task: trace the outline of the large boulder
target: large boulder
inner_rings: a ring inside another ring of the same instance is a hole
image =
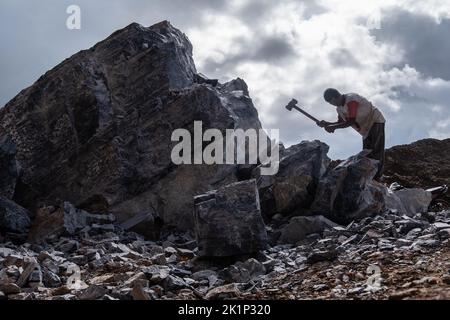
[[[16,153],[16,147],[9,135],[3,133],[0,126],[0,196],[10,199],[13,197],[17,181],[19,174],[19,167],[15,157]]]
[[[258,191],[256,185],[255,180],[249,180],[228,185],[217,190],[195,197],[195,208],[194,213],[195,227],[195,231],[201,256],[220,257],[233,256],[249,254],[265,249],[268,243],[268,239],[267,234],[260,210]]]
[[[203,129],[216,128],[223,132],[227,129],[260,129],[261,125],[244,81],[239,79],[223,84],[197,76],[192,54],[192,45],[183,33],[165,21],[148,28],[135,23],[115,33],[89,50],[79,52],[45,74],[34,84],[20,93],[0,111],[0,124],[6,129],[0,133],[0,140],[8,133],[17,147],[16,158],[23,170],[14,198],[16,202],[33,211],[44,205],[68,201],[79,207],[89,204],[95,207],[94,199],[105,199],[109,211],[114,213],[120,222],[124,222],[143,212],[155,212],[164,223],[183,229],[191,228],[193,224],[191,211],[185,209],[193,206],[193,196],[239,180],[239,167],[234,165],[173,165],[170,152],[176,143],[170,140],[174,129],[184,128],[193,133],[194,121],[203,121]]]
[[[329,168],[328,172],[321,178],[317,190],[314,202],[310,208],[313,213],[322,215],[335,222],[342,224],[348,223],[355,219],[371,216],[384,212],[385,208],[384,197],[385,187],[373,180],[377,170],[377,161],[367,157],[368,150],[365,150],[360,153],[347,159],[334,168]]]
[[[28,232],[30,225],[30,215],[29,211],[10,200],[1,196],[0,197],[0,231],[5,232],[19,234],[25,234]]]
[[[265,217],[270,217],[277,213],[286,214],[292,213],[309,207],[314,199],[314,197],[319,180],[326,171],[330,163],[330,160],[327,155],[329,148],[326,144],[316,140],[317,141],[305,141],[286,149],[281,148],[280,155],[279,172],[275,175],[269,176],[261,176],[259,173],[259,167],[254,170],[254,175],[257,179],[261,201],[262,211]]]

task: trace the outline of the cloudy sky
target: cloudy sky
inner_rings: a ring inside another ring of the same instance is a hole
[[[135,21],[147,26],[166,19],[187,34],[194,46],[194,57],[198,71],[222,81],[240,77],[246,81],[265,128],[279,128],[282,141],[288,145],[304,140],[320,139],[331,146],[330,155],[334,158],[343,158],[359,151],[361,147],[361,137],[351,129],[342,130],[333,135],[327,133],[302,116],[287,112],[283,107],[294,96],[303,107],[321,119],[336,120],[335,110],[323,101],[322,92],[326,87],[335,87],[344,92],[356,92],[367,97],[384,113],[387,120],[387,145],[392,146],[430,137],[443,139],[450,136],[450,0],[433,0],[423,1],[401,0],[352,1],[348,0],[98,0],[0,0],[0,106],[4,105],[22,89],[32,84],[40,75],[74,53],[90,47],[116,30]],[[66,8],[73,3],[81,7],[81,30],[67,30],[66,25]]]

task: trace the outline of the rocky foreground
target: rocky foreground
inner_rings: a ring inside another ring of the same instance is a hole
[[[419,214],[412,218],[388,214],[362,220],[344,227],[335,227],[311,234],[295,245],[278,245],[251,257],[240,257],[240,262],[229,259],[214,260],[201,258],[194,238],[187,234],[171,234],[163,241],[147,241],[137,234],[118,230],[104,232],[87,228],[77,236],[50,238],[45,246],[28,244],[19,246],[5,242],[0,248],[0,297],[11,299],[89,300],[94,299],[114,300],[189,299],[400,299],[408,298],[450,299],[450,210],[438,213]]]
[[[42,76],[35,84],[21,92],[0,111],[0,299],[86,300],[99,299],[141,300],[160,299],[326,299],[449,298],[449,266],[450,213],[428,188],[447,182],[445,145],[448,141],[433,141],[395,148],[388,152],[388,180],[404,183],[392,187],[373,181],[378,162],[366,157],[367,150],[336,164],[327,155],[329,147],[320,141],[305,141],[287,148],[280,144],[279,171],[273,176],[262,175],[263,161],[250,165],[175,165],[171,160],[173,130],[183,128],[193,132],[195,121],[202,121],[204,129],[215,128],[223,133],[228,129],[262,129],[245,81],[239,78],[224,84],[197,73],[192,56],[192,45],[184,34],[165,21],[147,28],[134,23],[116,32],[89,50],[79,52]],[[423,156],[431,145],[434,153],[429,157]]]

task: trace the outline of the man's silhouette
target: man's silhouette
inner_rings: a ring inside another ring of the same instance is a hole
[[[338,121],[333,123],[324,121],[320,121],[319,125],[324,128],[327,132],[332,133],[337,129],[352,127],[362,135],[363,139],[363,149],[369,149],[373,151],[368,156],[373,159],[379,160],[379,164],[378,171],[374,179],[379,180],[383,173],[385,153],[385,119],[383,115],[377,108],[373,106],[371,102],[356,93],[342,94],[337,89],[329,88],[324,93],[324,99],[332,105],[336,106],[336,110],[338,114]]]

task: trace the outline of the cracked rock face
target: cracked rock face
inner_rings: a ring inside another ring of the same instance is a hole
[[[30,213],[25,209],[8,199],[0,196],[0,231],[5,232],[10,232],[18,234],[26,234],[30,226]]]
[[[255,179],[242,182],[236,183],[223,187],[218,190],[196,197],[195,202],[195,231],[201,255],[209,257],[222,257],[240,255],[255,253],[267,247],[268,241],[265,225],[261,216],[259,201],[259,195],[256,186]]]
[[[9,135],[2,133],[0,128],[0,196],[10,199],[13,197],[15,188],[19,174],[19,167],[17,162],[15,158],[16,152],[16,146],[12,141]]]
[[[329,219],[335,222],[343,224],[349,223],[353,220],[375,215],[381,213],[385,210],[385,206],[383,196],[384,186],[379,185],[372,180],[376,172],[377,161],[365,157],[365,150],[359,154],[350,158],[343,162],[335,168],[330,169],[320,180],[315,198],[311,210],[317,214],[322,214]]]
[[[278,174],[271,176],[261,176],[257,167],[253,173],[258,181],[258,188],[260,193],[262,210],[265,218],[270,217],[277,213],[283,214],[287,214],[304,209],[309,207],[314,199],[314,197],[319,180],[326,171],[330,161],[327,155],[329,148],[326,144],[316,140],[317,141],[305,141],[281,151],[281,156]]]
[[[167,224],[183,229],[192,227],[193,196],[237,180],[237,166],[173,165],[170,158],[172,147],[176,144],[170,140],[173,130],[183,128],[193,131],[193,121],[203,121],[203,129],[261,128],[257,113],[248,94],[248,89],[244,81],[239,79],[223,84],[198,79],[192,55],[192,45],[184,34],[165,21],[147,28],[134,24],[116,32],[90,49],[79,52],[42,76],[35,84],[21,92],[0,111],[0,140],[10,135],[17,150],[16,158],[22,169],[22,175],[15,189],[14,201],[32,211],[41,205],[67,201],[81,207],[100,198],[118,218],[122,222],[144,212],[154,212]]]

